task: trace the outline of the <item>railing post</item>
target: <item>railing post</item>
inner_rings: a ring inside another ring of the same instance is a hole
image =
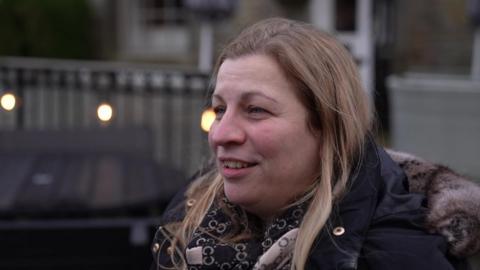
[[[24,114],[25,116],[24,109],[24,102],[25,98],[24,93],[24,82],[23,78],[24,70],[20,69],[13,71],[17,73],[16,76],[16,83],[15,81],[16,89],[16,93],[17,97],[20,102],[20,106],[18,106],[17,110],[17,114],[16,121],[17,129],[21,129],[20,130],[25,128],[25,123]]]

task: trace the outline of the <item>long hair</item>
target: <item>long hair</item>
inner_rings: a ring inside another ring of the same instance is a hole
[[[303,269],[314,240],[311,236],[319,234],[331,213],[334,202],[339,199],[347,189],[347,181],[358,157],[361,153],[366,136],[370,129],[372,116],[367,96],[362,87],[356,65],[352,57],[342,44],[329,35],[308,24],[280,18],[271,18],[259,22],[249,27],[242,32],[223,49],[216,64],[212,78],[213,85],[221,65],[225,60],[254,54],[267,55],[275,60],[295,87],[297,96],[308,111],[308,127],[319,136],[321,147],[319,170],[319,177],[312,191],[307,193],[310,203],[299,229],[293,256],[292,269]],[[178,245],[184,248],[218,194],[223,194],[223,180],[216,170],[212,171],[198,180],[187,190],[187,196],[197,199],[197,203],[187,211],[185,219],[174,230],[174,246]],[[184,266],[184,259],[177,260],[176,267]]]

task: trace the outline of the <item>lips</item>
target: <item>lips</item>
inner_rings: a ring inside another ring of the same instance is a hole
[[[240,161],[230,160],[225,160],[220,162],[224,168],[234,169],[238,169],[247,168],[255,165],[253,164],[255,163],[249,163]]]
[[[220,158],[218,159],[219,163],[220,171],[223,176],[228,179],[234,179],[246,176],[249,174],[251,168],[258,164],[254,162],[249,162],[242,160],[231,158]]]

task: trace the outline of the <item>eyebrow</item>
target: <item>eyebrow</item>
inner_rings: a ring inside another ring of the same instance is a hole
[[[249,91],[242,93],[240,97],[240,100],[249,100],[256,96],[259,96],[269,100],[275,103],[277,103],[279,102],[275,99],[260,92],[256,91]],[[217,94],[213,94],[211,99],[215,98],[223,101],[224,100],[221,95]]]

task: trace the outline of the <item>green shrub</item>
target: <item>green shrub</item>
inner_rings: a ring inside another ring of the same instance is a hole
[[[93,57],[92,13],[86,0],[0,0],[0,55],[35,57],[67,58],[86,59]]]

